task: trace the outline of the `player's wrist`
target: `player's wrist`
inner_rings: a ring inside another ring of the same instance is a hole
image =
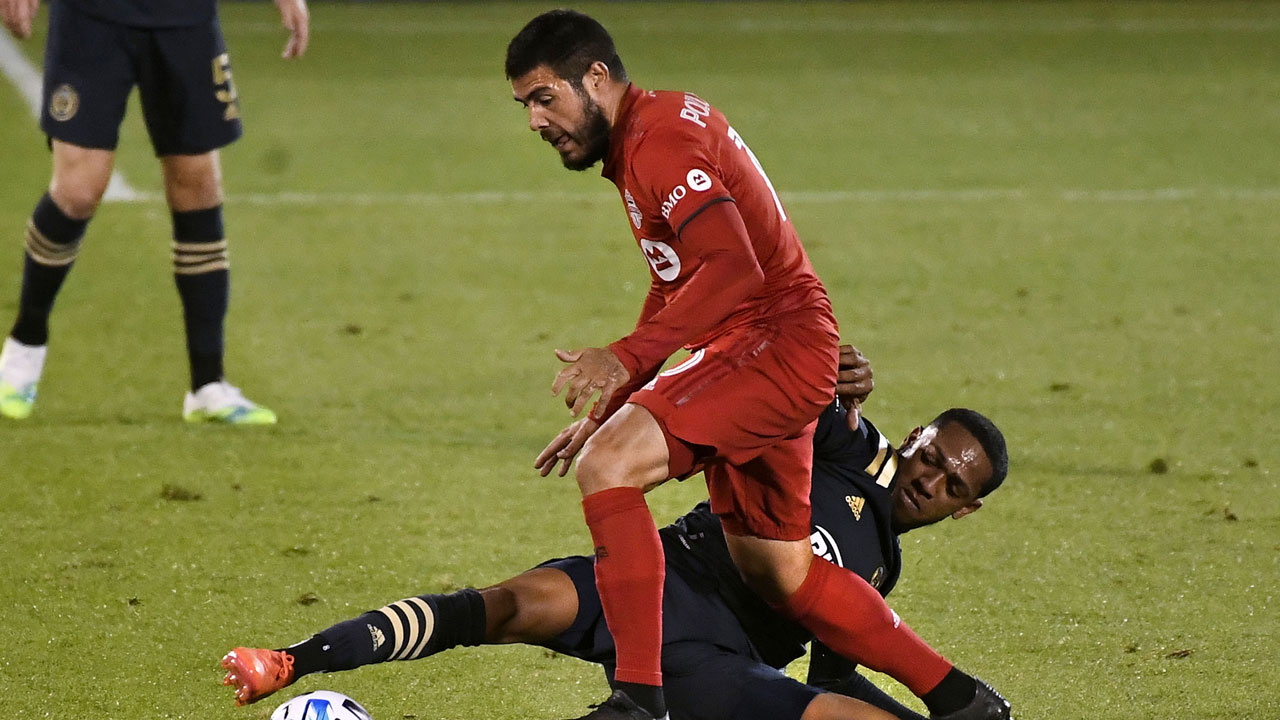
[[[606,346],[606,350],[613,354],[618,361],[627,372],[630,378],[637,378],[640,372],[640,362],[638,357],[626,348],[627,338],[622,338]]]

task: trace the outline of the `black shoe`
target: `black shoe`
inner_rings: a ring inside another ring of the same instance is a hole
[[[669,720],[669,713],[661,718],[656,718],[647,711],[636,704],[623,692],[616,689],[609,698],[601,704],[591,706],[594,710],[576,720]]]
[[[977,686],[974,698],[967,706],[953,713],[931,716],[931,720],[1011,720],[1011,707],[1008,701],[989,685],[980,679],[975,678]]]

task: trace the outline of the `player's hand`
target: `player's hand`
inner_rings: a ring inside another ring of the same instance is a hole
[[[5,26],[15,38],[23,40],[29,38],[32,32],[32,23],[38,8],[39,0],[0,0],[0,16]]]
[[[558,434],[538,456],[535,462],[535,468],[539,470],[541,476],[546,477],[555,467],[558,462],[563,462],[557,475],[564,478],[577,454],[593,433],[599,428],[600,424],[589,416],[574,422]]]
[[[577,417],[588,405],[595,392],[600,391],[598,405],[602,408],[607,407],[614,393],[630,379],[630,373],[612,351],[606,348],[587,348],[570,351],[557,349],[555,353],[559,360],[570,364],[557,375],[552,387],[553,396],[565,390],[565,403],[573,417]]]
[[[856,348],[850,345],[840,345],[839,354],[836,394],[847,411],[847,418],[850,429],[857,429],[860,419],[861,405],[873,390],[874,386],[872,368],[866,357]]]
[[[274,0],[281,15],[283,26],[291,33],[282,54],[282,58],[289,59],[300,57],[306,52],[309,42],[309,11],[305,0]]]

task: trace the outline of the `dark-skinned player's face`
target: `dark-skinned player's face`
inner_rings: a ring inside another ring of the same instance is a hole
[[[940,428],[933,425],[912,432],[900,450],[901,456],[892,493],[893,510],[892,523],[895,531],[900,533],[939,521],[949,516],[959,518],[976,510],[982,505],[979,494],[993,472],[990,460],[975,437],[961,423],[951,422]]]
[[[558,76],[548,67],[540,66],[524,75],[512,80],[514,98],[528,109],[529,126],[557,150],[566,168],[579,171],[588,169],[604,158],[608,151],[610,140],[610,127],[602,109],[583,87]]]

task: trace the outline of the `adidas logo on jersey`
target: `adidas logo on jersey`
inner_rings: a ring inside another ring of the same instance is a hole
[[[846,496],[846,501],[851,511],[855,517],[855,521],[860,521],[862,512],[866,502],[864,498],[853,496]]]

